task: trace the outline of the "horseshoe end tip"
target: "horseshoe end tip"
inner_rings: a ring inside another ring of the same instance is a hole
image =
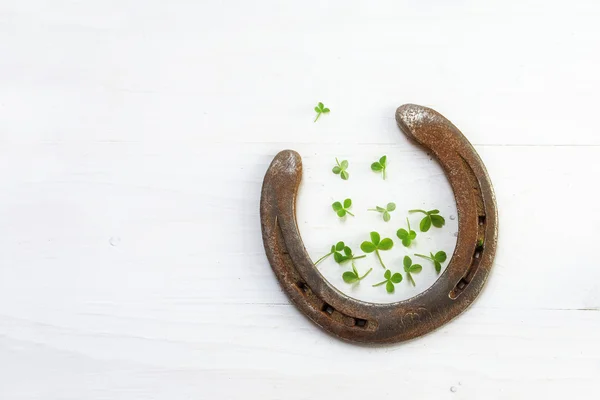
[[[405,104],[397,108],[395,115],[397,123],[401,130],[406,134],[415,137],[415,129],[426,123],[432,122],[438,119],[441,116],[435,111],[426,107],[414,104]]]
[[[279,172],[287,172],[293,174],[300,170],[302,166],[302,162],[301,157],[297,151],[291,150],[281,150],[275,157],[271,165],[271,168],[276,170]]]

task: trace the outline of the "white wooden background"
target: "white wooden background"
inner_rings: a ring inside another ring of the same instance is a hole
[[[600,262],[598,256],[600,141],[597,118],[600,101],[600,3],[596,0],[317,1],[69,0],[2,0],[0,4],[0,400],[45,399],[373,399],[404,398],[419,399],[598,398],[600,366]],[[471,309],[437,332],[407,343],[383,347],[354,346],[329,337],[301,315],[280,290],[263,253],[258,210],[261,181],[270,160],[281,149],[294,148],[304,156],[307,173],[299,201],[299,221],[311,256],[318,257],[340,228],[316,219],[341,192],[329,170],[335,155],[355,162],[355,202],[382,181],[358,170],[384,152],[398,165],[413,160],[413,165],[393,173],[387,183],[391,197],[414,196],[415,202],[451,207],[449,191],[433,162],[400,135],[393,118],[396,106],[409,102],[431,106],[446,115],[468,136],[487,165],[496,190],[500,215],[500,240],[496,262],[487,287]],[[314,124],[312,108],[320,100],[333,110]]]

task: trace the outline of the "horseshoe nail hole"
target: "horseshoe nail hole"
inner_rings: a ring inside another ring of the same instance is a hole
[[[484,225],[485,224],[486,216],[484,215],[480,215],[478,219],[479,222],[478,222],[480,226]]]
[[[322,309],[322,311],[330,315],[332,315],[335,310],[332,306],[326,303],[324,303]]]
[[[309,289],[309,287],[303,282],[299,282],[298,281],[297,286],[302,292],[307,293],[308,293]]]
[[[478,248],[474,254],[474,258],[477,259],[479,259],[481,255],[481,250]]]
[[[462,279],[461,280],[458,284],[458,286],[457,284],[458,289],[463,290],[467,285],[469,283],[465,281],[467,280]]]
[[[367,320],[363,319],[355,318],[355,326],[363,328],[365,328],[367,324]]]

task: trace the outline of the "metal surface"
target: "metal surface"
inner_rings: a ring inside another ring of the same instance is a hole
[[[457,206],[459,231],[455,250],[446,269],[435,283],[423,293],[404,301],[388,304],[367,303],[347,296],[328,283],[314,265],[306,251],[296,223],[295,210],[297,191],[302,175],[301,155],[291,150],[284,150],[275,157],[264,178],[260,207],[263,241],[269,262],[283,289],[298,308],[315,323],[330,333],[344,340],[369,343],[387,343],[403,341],[423,335],[446,323],[463,311],[473,302],[481,290],[491,269],[497,243],[498,221],[495,198],[490,180],[483,163],[470,143],[452,123],[434,110],[407,103],[396,110],[396,118],[398,125],[405,135],[422,146],[435,156],[443,168],[453,190]]]

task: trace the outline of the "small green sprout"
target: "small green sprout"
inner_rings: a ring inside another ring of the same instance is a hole
[[[376,284],[372,285],[374,287],[380,286],[384,284],[386,284],[386,291],[389,293],[393,293],[395,289],[394,284],[397,284],[401,282],[403,278],[401,274],[399,273],[394,273],[392,276],[392,272],[390,270],[386,270],[384,274],[384,276],[385,280]]]
[[[336,247],[336,250],[333,255],[334,255],[334,259],[336,263],[340,264],[344,263],[348,261],[352,261],[352,262],[357,259],[365,258],[366,256],[367,255],[354,256],[354,255],[350,247],[346,246],[344,246],[343,250],[338,250]]]
[[[409,210],[409,213],[417,213],[417,212],[425,214],[425,217],[421,220],[420,224],[420,228],[421,232],[426,232],[430,229],[431,225],[436,226],[434,227],[440,228],[445,225],[445,220],[442,216],[438,215],[440,211],[436,209],[428,211],[423,210],[419,209],[414,210]]]
[[[372,268],[371,268],[361,277],[353,263],[352,267],[352,271],[347,271],[342,274],[342,279],[343,277],[344,282],[351,284],[356,283],[358,283],[368,275],[372,270]]]
[[[333,167],[332,172],[337,175],[340,175],[342,180],[348,180],[350,174],[346,171],[349,165],[348,161],[344,160],[340,163],[336,157],[336,163],[337,165]]]
[[[397,236],[402,242],[402,243],[405,247],[409,247],[411,245],[412,241],[416,239],[417,235],[415,231],[411,230],[410,222],[409,221],[407,217],[406,219],[408,227],[408,230],[401,228],[397,231]]]
[[[317,113],[317,115],[314,121],[315,122],[318,120],[321,115],[321,114],[325,114],[330,112],[330,110],[329,108],[325,108],[323,103],[321,102],[319,102],[317,106],[316,105],[314,109]]]
[[[417,286],[412,275],[414,273],[420,273],[422,270],[422,266],[418,264],[414,264],[413,265],[412,260],[409,256],[405,256],[403,260],[403,262],[404,270],[407,276],[407,279],[411,282],[413,286]]]
[[[477,247],[483,247],[484,243],[484,241],[481,237],[480,239],[478,239],[477,243]]]
[[[366,253],[370,253],[375,252],[383,268],[387,269],[381,258],[379,251],[381,250],[383,251],[390,250],[393,246],[393,241],[388,238],[384,238],[382,241],[378,232],[371,232],[370,235],[371,241],[364,241],[360,247],[362,251]]]
[[[375,211],[381,213],[382,213],[383,221],[388,222],[391,218],[390,212],[395,211],[396,207],[395,203],[391,202],[387,204],[386,208],[385,208],[378,206],[377,205],[375,209],[368,209],[368,211]]]
[[[344,200],[343,205],[341,202],[337,201],[332,204],[333,209],[340,218],[344,217],[347,213],[348,214],[354,217],[354,214],[352,213],[348,210],[352,205],[352,200],[348,198]]]
[[[437,273],[440,273],[441,269],[441,263],[445,262],[447,258],[446,252],[442,251],[438,251],[434,256],[434,254],[430,252],[430,256],[423,255],[419,254],[414,255],[431,261],[434,263],[435,269]]]
[[[382,172],[382,176],[384,181],[386,178],[386,166],[387,168],[386,161],[387,158],[385,154],[384,157],[383,155],[379,160],[379,161],[372,163],[371,166],[372,171],[377,172]]]
[[[336,252],[337,251],[343,251],[345,247],[345,246],[344,242],[340,241],[339,242],[331,246],[330,252],[319,259],[314,263],[315,267],[317,265],[326,258],[330,256]]]

